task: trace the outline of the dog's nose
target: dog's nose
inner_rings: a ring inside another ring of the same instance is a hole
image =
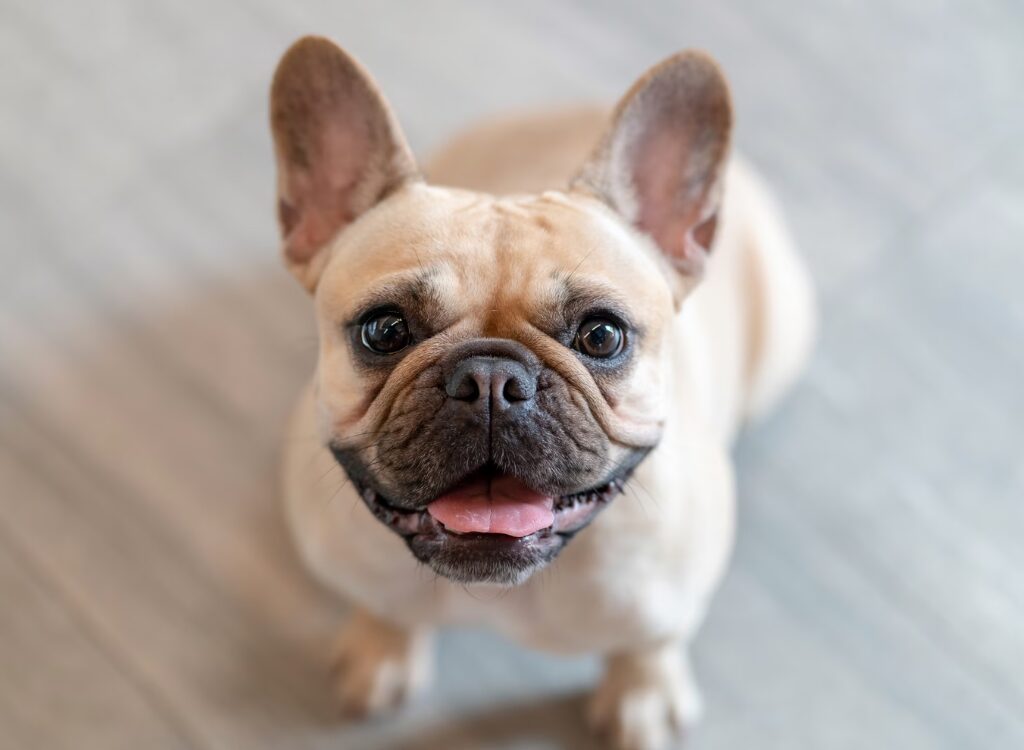
[[[482,406],[488,403],[493,411],[503,411],[534,398],[537,387],[536,379],[523,364],[511,358],[490,356],[473,356],[465,359],[453,370],[446,383],[445,391],[451,399]]]

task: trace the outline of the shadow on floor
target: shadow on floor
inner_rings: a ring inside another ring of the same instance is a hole
[[[488,707],[453,718],[438,726],[421,729],[411,736],[386,745],[387,750],[478,750],[482,747],[549,747],[567,750],[586,750],[595,747],[595,738],[589,732],[583,720],[587,694],[577,692],[560,695],[539,697],[531,700]]]

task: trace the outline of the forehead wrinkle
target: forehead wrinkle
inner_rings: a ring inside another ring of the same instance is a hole
[[[499,333],[507,331],[518,317],[522,317],[525,292],[531,288],[528,269],[530,264],[523,263],[528,245],[532,241],[527,230],[530,225],[522,207],[496,201],[492,209],[495,218],[494,231],[491,241],[493,267],[491,276],[493,287],[488,290],[486,308],[483,312],[483,328],[486,333]]]

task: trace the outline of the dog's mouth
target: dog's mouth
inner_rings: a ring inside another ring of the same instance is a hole
[[[623,489],[632,469],[627,469],[584,491],[558,496],[537,491],[521,480],[489,465],[469,475],[421,509],[400,508],[370,486],[357,485],[363,500],[376,518],[404,538],[415,557],[446,577],[461,582],[493,582],[509,585],[522,582],[534,571],[554,558],[566,543],[593,520]]]
[[[452,535],[503,536],[516,539],[523,539],[544,534],[572,535],[585,527],[604,506],[622,491],[628,477],[626,473],[609,479],[599,486],[573,494],[554,496],[536,491],[520,480],[489,466],[474,472],[420,510],[404,509],[391,504],[385,497],[370,487],[360,487],[363,499],[377,518],[402,536],[409,536],[441,530]]]

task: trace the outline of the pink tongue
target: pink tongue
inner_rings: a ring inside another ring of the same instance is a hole
[[[481,479],[459,487],[433,501],[427,508],[430,515],[451,531],[465,533],[472,532],[501,534],[514,537],[524,537],[553,524],[553,498],[536,492],[512,477],[501,477],[493,480]]]

